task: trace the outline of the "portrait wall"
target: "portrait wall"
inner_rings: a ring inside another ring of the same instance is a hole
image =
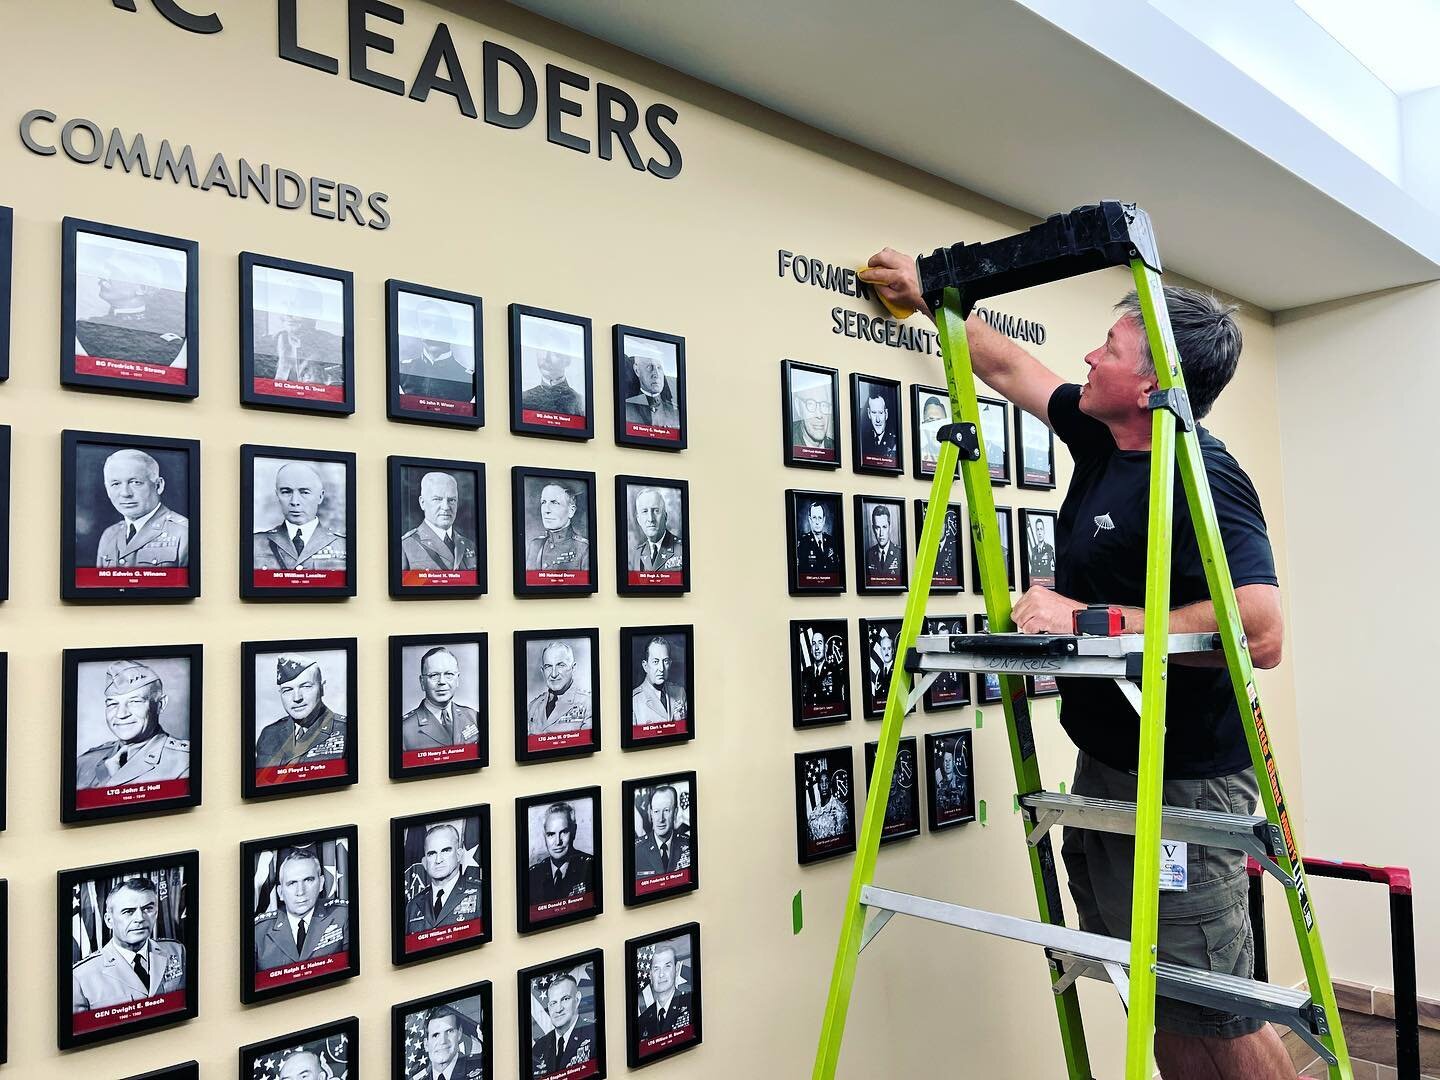
[[[514,466],[512,470],[512,546],[515,595],[524,597],[589,595],[599,590],[595,562],[596,540],[596,480],[593,472]]]
[[[925,734],[925,760],[927,764],[927,822],[929,831],[935,832],[975,820],[976,814],[971,730],[966,728]]]
[[[920,804],[919,800],[920,770],[917,758],[917,741],[913,735],[901,739],[897,752],[882,826],[881,845],[920,834]],[[867,788],[872,781],[876,756],[878,752],[878,742],[872,741],[865,744]]]
[[[857,589],[862,594],[904,592],[908,586],[909,554],[906,541],[905,499],[854,495]]]
[[[531,1080],[603,1080],[607,1076],[605,1014],[604,959],[600,948],[525,968],[517,972],[519,1076]]]
[[[391,455],[387,460],[389,499],[389,594],[396,597],[447,597],[483,595],[487,588],[487,539],[485,467],[483,463]]]
[[[392,1080],[424,1080],[443,1075],[448,1080],[495,1080],[492,983],[487,980],[394,1005],[391,1010]]]
[[[591,754],[601,748],[598,628],[579,628],[536,631],[514,631],[515,743],[517,762],[532,762]]]
[[[358,1080],[359,1021],[354,1016],[241,1047],[239,1051],[239,1080],[332,1080]]]
[[[343,787],[357,783],[357,638],[334,638],[242,642],[241,685],[242,691],[241,728],[242,795],[247,798],[300,794]]]
[[[962,707],[971,703],[970,673],[958,671],[944,671],[939,673],[921,698],[925,709],[930,712]],[[967,632],[967,618],[962,615],[925,616],[922,625],[922,635],[963,634]]]
[[[940,451],[939,430],[951,421],[949,398],[947,388],[912,383],[910,390],[913,473],[916,479],[927,480],[933,479]]]
[[[65,599],[110,599],[131,601],[189,598],[200,596],[200,443],[192,440],[64,430],[62,434],[61,549],[61,596]]]
[[[1011,475],[1009,448],[1009,404],[1002,399],[979,396],[978,400],[981,435],[984,445],[985,455],[992,484],[997,485],[1009,484]]]
[[[945,517],[935,563],[931,589],[931,594],[950,594],[964,591],[963,539],[968,527],[964,506],[959,501],[951,501],[946,508]],[[916,499],[915,504],[915,531],[917,552],[923,532],[929,504],[928,499]]]
[[[901,384],[897,381],[873,376],[851,373],[853,465],[854,472],[887,475],[901,475],[904,470],[904,454],[901,433]]]
[[[492,940],[490,830],[489,805],[474,805],[391,819],[391,866],[392,962],[399,965],[473,948]]]
[[[594,418],[592,327],[590,318],[518,304],[510,304],[510,417],[512,433],[585,440],[594,438]]]
[[[787,360],[781,363],[781,399],[783,459],[786,466],[833,469],[841,466],[841,432],[838,422],[840,407],[839,370]]]
[[[92,821],[199,805],[201,800],[203,729],[203,665],[201,644],[165,646],[133,646],[64,650],[63,658],[61,738],[62,783],[61,821],[68,822]]]
[[[842,593],[846,590],[846,570],[842,495],[838,493],[795,489],[785,491],[786,516],[787,570],[789,592],[791,596]]]
[[[848,623],[845,619],[791,620],[790,627],[791,653],[792,721],[796,729],[848,721],[851,715]]]
[[[61,382],[66,385],[115,391],[192,398],[199,394],[199,248],[193,241],[67,217],[62,221]]]
[[[386,282],[387,322],[387,415],[392,419],[477,428],[484,425],[483,300],[477,296],[391,279]]]
[[[616,569],[617,591],[622,595],[681,595],[690,589],[689,481],[625,475],[615,477],[616,507]]]
[[[685,742],[694,738],[694,628],[691,624],[621,628],[619,654],[621,697],[621,746],[626,749],[639,749]]]
[[[640,1068],[695,1047],[703,1041],[700,941],[699,923],[691,922],[625,941],[627,1061],[631,1069]]]
[[[615,442],[620,445],[649,449],[684,450],[688,443],[684,337],[617,324],[613,326]]]
[[[698,802],[695,772],[690,771],[625,781],[622,786],[621,815],[628,827],[623,841],[624,887],[625,903],[628,907],[695,891],[699,886]]]
[[[798,862],[802,865],[855,852],[856,843],[856,816],[852,750],[844,746],[824,750],[795,753],[795,812]]]
[[[1057,485],[1053,433],[1044,420],[1017,407],[1015,411],[1016,419],[1016,453],[1018,461],[1017,482],[1021,488],[1044,490],[1054,489]]]
[[[241,478],[240,595],[245,598],[279,598],[293,600],[355,596],[357,581],[355,553],[356,457],[354,453],[245,444],[241,446]]]
[[[1019,512],[1019,520],[1025,543],[1023,556],[1021,560],[1021,588],[1026,591],[1033,585],[1052,589],[1056,588],[1056,524],[1058,516],[1055,512],[1023,508]]]
[[[865,662],[863,667],[864,691],[862,697],[862,714],[865,719],[879,719],[883,717],[896,664],[904,660],[898,656],[902,619],[872,619],[860,618],[860,643],[865,652]]]
[[[390,636],[390,663],[389,742],[391,779],[406,779],[473,771],[489,765],[489,702],[488,635],[484,633]]]
[[[600,788],[592,786],[517,798],[515,803],[517,921],[519,933],[528,933],[591,918],[603,912]]]
[[[244,252],[240,255],[241,327],[240,400],[247,405],[335,414],[354,413],[354,356],[355,334],[353,273],[348,271]]]
[[[996,519],[1001,551],[1006,573],[1008,589],[1013,591],[1016,585],[1015,576],[1015,554],[1013,544],[1013,516],[1010,508],[996,505]],[[981,576],[979,571],[978,548],[972,535],[971,552],[971,572],[974,592],[982,592]]]

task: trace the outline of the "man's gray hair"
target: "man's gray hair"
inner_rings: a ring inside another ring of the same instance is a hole
[[[1242,334],[1234,315],[1238,305],[1223,303],[1212,294],[1178,286],[1164,286],[1163,293],[1193,413],[1196,419],[1204,417],[1235,373],[1243,345]],[[1154,373],[1154,362],[1144,330],[1145,324],[1137,291],[1131,290],[1115,306],[1115,310],[1131,316],[1142,330],[1142,364],[1138,374]]]

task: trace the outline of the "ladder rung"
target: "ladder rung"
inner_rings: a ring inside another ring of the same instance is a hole
[[[920,635],[906,657],[906,669],[912,672],[976,671],[981,673],[1077,676],[1082,677],[1126,678],[1138,675],[1138,661],[1144,650],[1143,634],[1129,634],[1113,636],[1001,634],[964,635]],[[1215,652],[1222,647],[1218,633],[1170,634],[1167,647],[1169,655]]]

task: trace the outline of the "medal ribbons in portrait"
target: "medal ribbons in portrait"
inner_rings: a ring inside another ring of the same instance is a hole
[[[861,591],[878,590],[901,591],[907,584],[908,570],[903,499],[878,499],[856,495],[855,502],[860,558],[859,574]]]
[[[903,472],[903,457],[899,433],[900,409],[900,388],[897,382],[852,373],[852,394],[855,413],[854,424],[856,433],[855,464],[856,470],[895,473]]]
[[[479,815],[469,815],[407,824],[401,837],[403,866],[399,886],[403,903],[403,953],[411,955],[484,936],[486,930],[481,831],[484,826]]]
[[[396,1078],[409,1080],[494,1080],[489,1068],[492,988],[490,982],[481,982],[464,988],[393,1007],[397,1017],[396,1038],[404,1040],[396,1052]]]
[[[413,674],[414,683],[407,685],[402,701],[409,706],[400,718],[401,767],[408,770],[459,762],[479,762],[482,738],[480,645],[476,639],[435,644],[407,644],[402,647],[401,668],[408,675]],[[410,686],[418,686],[418,700]]]
[[[861,639],[866,645],[864,716],[870,720],[883,717],[894,672],[901,627],[901,619],[861,619]]]
[[[630,587],[662,586],[683,587],[687,582],[685,538],[687,485],[680,482],[647,481],[638,479],[619,483],[623,500],[620,504],[627,507],[625,582]]]
[[[523,646],[527,662],[526,749],[531,754],[593,745],[595,738],[592,691],[594,683],[593,648],[589,636],[536,636],[534,632],[516,632],[526,636],[516,643]]]
[[[313,652],[255,653],[254,665],[257,709],[254,786],[258,788],[345,777],[349,773],[350,733],[346,713],[348,705],[348,652],[340,649],[326,649]]]
[[[266,993],[286,991],[317,979],[354,973],[351,897],[354,889],[353,828],[346,828],[346,835],[282,838],[277,842],[251,842],[244,845],[253,883],[253,947],[250,968],[251,984],[241,996],[246,1002]]]
[[[971,733],[967,728],[953,731],[926,734],[925,739],[929,776],[929,828],[933,831],[973,820],[976,816],[971,753]]]
[[[789,533],[792,538],[792,592],[823,591],[843,591],[845,583],[842,546],[840,539],[842,504],[839,496],[832,493],[791,490],[788,494]]]
[[[358,1019],[353,1017],[245,1046],[240,1049],[241,1080],[349,1080],[358,1073],[358,1065],[353,1073],[349,1067],[356,1055],[358,1040]],[[457,1080],[471,1080],[463,1074],[457,1074]]]
[[[598,952],[562,961],[552,970],[541,973],[535,968],[521,973],[523,982],[522,1015],[529,1014],[529,1044],[521,1049],[521,1075],[524,1080],[585,1080],[600,1073],[604,1065],[603,1016],[597,1003],[601,995]]]
[[[635,950],[630,1025],[632,1032],[634,1058],[643,1063],[667,1051],[674,1051],[696,1041],[698,1032],[698,989],[693,961],[696,929],[674,937],[642,944],[630,943]]]
[[[628,436],[678,444],[681,436],[681,420],[678,390],[678,369],[676,347],[673,343],[629,334],[622,334],[623,354],[633,380],[633,392],[625,398],[625,431]]]
[[[855,814],[852,752],[847,746],[834,749],[796,754],[797,830],[800,862],[805,863],[853,851],[855,846]]]
[[[690,884],[694,877],[694,845],[692,841],[692,774],[667,778],[662,782],[640,788],[634,792],[632,830],[634,877],[633,887],[636,898],[642,898]]]
[[[849,628],[846,620],[791,621],[794,723],[797,727],[848,720],[850,716],[849,688],[850,674],[847,637]]]
[[[427,469],[401,465],[398,478],[402,514],[399,547],[401,582],[404,587],[473,586],[479,583],[480,548],[472,531],[476,522],[477,502],[477,473],[473,471]]]
[[[523,527],[523,588],[542,592],[547,588],[585,588],[593,586],[593,474],[549,474],[541,470],[529,471],[516,467],[516,493],[519,499],[517,527]]]
[[[554,923],[592,916],[601,912],[598,791],[597,787],[523,798],[517,801],[517,830],[521,844],[518,852],[525,859],[519,891],[519,923],[521,932],[529,932]]]
[[[630,676],[634,680],[630,704],[629,739],[636,742],[669,737],[689,731],[689,697],[686,686],[689,675],[688,656],[688,632],[652,633],[647,636],[642,632],[627,635],[632,656]]]
[[[252,573],[254,587],[304,590],[308,588],[343,588],[349,583],[350,547],[347,537],[347,464],[337,461],[309,460],[256,456],[253,461],[253,483],[254,523]]]

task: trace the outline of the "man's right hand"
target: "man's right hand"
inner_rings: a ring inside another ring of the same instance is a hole
[[[875,287],[895,306],[922,311],[933,320],[933,314],[925,303],[919,288],[918,275],[915,258],[887,247],[869,258],[868,267],[859,272],[860,280]]]

